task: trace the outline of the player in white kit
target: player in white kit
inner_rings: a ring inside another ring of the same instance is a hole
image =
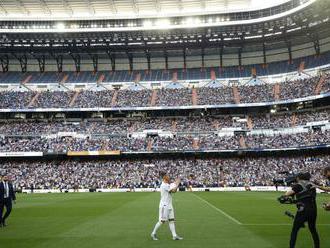
[[[172,234],[173,240],[180,240],[184,239],[176,234],[175,225],[174,211],[172,201],[172,194],[176,192],[180,183],[180,179],[177,179],[174,183],[170,184],[170,179],[168,175],[164,175],[162,183],[160,187],[161,198],[159,206],[159,220],[156,224],[150,237],[154,240],[158,240],[157,236],[156,235],[157,230],[167,221],[169,222],[169,227]]]

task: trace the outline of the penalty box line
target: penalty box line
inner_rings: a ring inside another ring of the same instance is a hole
[[[239,225],[243,225],[242,223],[222,210],[212,204],[204,199],[193,193],[193,195],[201,201],[208,205],[208,206],[212,208],[235,223]]]

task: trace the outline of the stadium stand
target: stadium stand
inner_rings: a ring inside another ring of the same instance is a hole
[[[71,91],[41,91],[36,97],[37,92],[1,91],[0,107],[4,108],[67,108],[71,107],[80,108],[103,107],[147,107],[152,105],[152,90],[144,89],[139,90],[112,90],[90,91],[82,91],[78,93]],[[317,95],[315,89],[321,77],[317,76],[303,79],[285,82],[280,84],[280,91],[278,99],[275,97],[274,85],[267,84],[257,85],[247,85],[238,87],[237,90],[241,103],[248,103],[271,102],[278,100],[287,100],[307,97]],[[220,105],[224,104],[235,103],[235,87],[223,86],[218,88],[214,87],[202,87],[197,89],[195,93],[197,100],[195,100],[198,105]],[[193,106],[193,94],[191,89],[181,87],[176,89],[159,89],[154,103],[155,106]],[[329,78],[327,75],[319,93],[328,93]],[[18,101],[9,101],[14,97]],[[32,96],[36,96],[32,103]]]
[[[168,159],[136,160],[116,160],[108,161],[104,160],[84,161],[71,160],[61,161],[35,162],[5,162],[0,165],[0,169],[7,171],[12,176],[16,188],[21,189],[30,189],[31,185],[36,189],[62,189],[60,190],[72,189],[77,186],[84,189],[95,188],[155,188],[159,186],[160,181],[156,179],[161,171],[166,170],[172,175],[181,175],[184,185],[196,187],[243,186],[247,183],[252,186],[260,186],[271,185],[274,178],[282,171],[287,171],[298,172],[302,170],[312,172],[314,181],[322,179],[321,171],[324,165],[330,162],[330,156],[316,156],[314,157],[274,158],[213,159],[180,159],[172,160]],[[223,180],[220,180],[220,166],[224,169],[225,173]]]

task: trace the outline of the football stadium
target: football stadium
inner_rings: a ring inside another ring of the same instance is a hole
[[[330,0],[57,0],[1,0],[0,8],[0,246],[4,248],[88,248],[92,247],[135,248],[167,247],[174,248],[312,248],[330,248]]]

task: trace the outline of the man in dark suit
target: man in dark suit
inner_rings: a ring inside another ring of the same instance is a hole
[[[8,176],[5,175],[0,182],[0,226],[6,227],[6,220],[9,216],[11,212],[12,208],[12,204],[13,200],[15,203],[16,199],[16,198],[12,183],[8,180]],[[6,211],[4,215],[3,216],[4,208],[5,207],[6,207]]]

